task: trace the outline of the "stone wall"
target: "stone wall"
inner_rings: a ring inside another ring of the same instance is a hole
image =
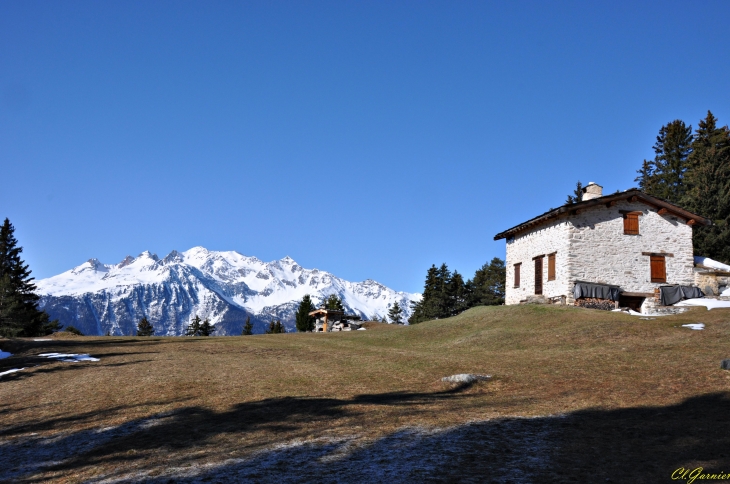
[[[625,292],[652,292],[663,283],[652,283],[650,275],[650,258],[641,252],[670,253],[673,257],[666,256],[666,284],[692,285],[694,279],[693,266],[692,228],[683,220],[668,214],[660,215],[652,208],[642,203],[631,203],[623,201],[610,208],[603,206],[595,207],[570,218],[571,225],[569,229],[570,245],[570,279],[599,283],[618,285]],[[624,235],[623,217],[619,210],[630,211],[639,211],[643,213],[639,218],[639,235]]]
[[[727,274],[709,270],[696,268],[694,272],[694,284],[709,296],[717,296],[730,286],[730,276]]]
[[[663,283],[652,283],[650,275],[650,258],[641,252],[674,254],[666,257],[666,284],[692,285],[695,277],[693,269],[692,227],[686,224],[684,220],[668,214],[659,215],[656,210],[642,203],[631,203],[623,201],[609,208],[602,205],[581,211],[576,215],[561,218],[541,225],[507,240],[506,276],[506,304],[516,304],[534,294],[535,282],[534,257],[543,255],[543,294],[548,298],[566,296],[568,304],[573,304],[572,291],[575,280],[620,286],[623,291],[651,293]],[[624,235],[623,215],[618,210],[641,212],[638,235]],[[547,282],[547,254],[556,253],[556,280]],[[521,283],[519,288],[514,288],[514,264],[521,262]]]
[[[530,296],[535,294],[535,264],[533,258],[544,254],[543,265],[543,295],[547,298],[562,297],[572,290],[572,286],[568,288],[568,222],[564,219],[541,225],[534,230],[520,234],[513,238],[507,240],[506,265],[506,304],[516,304]],[[548,261],[547,254],[556,253],[556,277],[554,281],[547,281],[548,269]],[[515,263],[521,263],[521,281],[519,289],[514,287],[514,267]]]

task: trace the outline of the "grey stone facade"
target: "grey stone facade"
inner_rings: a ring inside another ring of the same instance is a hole
[[[542,260],[542,293],[545,298],[573,303],[572,291],[576,281],[580,281],[619,286],[622,292],[649,294],[663,284],[691,285],[695,282],[691,223],[705,223],[705,218],[689,219],[686,212],[676,207],[682,217],[659,206],[653,206],[631,197],[615,195],[577,204],[577,213],[564,208],[554,210],[558,215],[550,218],[550,212],[495,237],[506,238],[506,304],[518,304],[535,294],[535,257],[545,256]],[[650,254],[665,253],[666,283],[651,282]],[[635,235],[624,234],[624,212],[639,212],[639,233]],[[555,253],[555,280],[548,280],[548,256]],[[520,286],[515,285],[515,264],[520,264]],[[597,203],[608,199],[608,203]]]

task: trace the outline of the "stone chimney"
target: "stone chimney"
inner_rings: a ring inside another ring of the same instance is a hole
[[[582,190],[583,195],[582,196],[582,201],[585,201],[601,197],[602,195],[602,186],[599,185],[593,182],[589,182]]]

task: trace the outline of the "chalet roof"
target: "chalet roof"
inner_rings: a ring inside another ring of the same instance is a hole
[[[659,214],[668,213],[686,220],[689,225],[699,224],[704,225],[712,225],[711,220],[683,209],[676,205],[662,199],[651,196],[636,189],[631,189],[626,191],[571,204],[567,204],[551,210],[502,232],[494,236],[494,240],[511,237],[518,233],[532,228],[540,224],[562,217],[567,217],[578,214],[582,210],[602,205],[609,207],[613,206],[617,201],[625,200],[631,202],[640,202],[659,209]]]

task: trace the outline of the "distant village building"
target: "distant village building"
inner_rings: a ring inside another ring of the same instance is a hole
[[[346,312],[339,310],[333,310],[320,308],[309,313],[310,316],[316,318],[314,332],[350,331],[361,329],[360,316],[344,314]]]
[[[601,186],[591,182],[583,190],[582,201],[554,209],[495,235],[494,240],[506,239],[506,304],[516,304],[537,298],[544,298],[550,302],[600,308],[627,307],[638,311],[665,303],[676,296],[696,297],[694,264],[692,238],[692,226],[712,224],[710,220],[635,189],[603,196]]]

